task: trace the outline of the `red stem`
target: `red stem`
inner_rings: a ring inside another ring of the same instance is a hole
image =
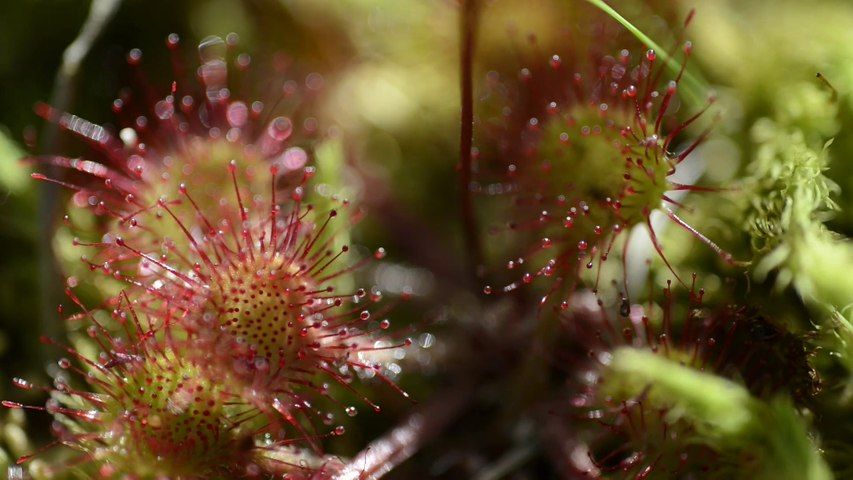
[[[460,33],[461,40],[460,45],[461,118],[460,139],[460,173],[459,177],[462,200],[462,217],[466,247],[468,251],[471,265],[471,270],[476,276],[477,270],[481,262],[481,246],[471,192],[472,172],[473,118],[473,58],[475,47],[475,40],[479,13],[478,0],[461,0]]]

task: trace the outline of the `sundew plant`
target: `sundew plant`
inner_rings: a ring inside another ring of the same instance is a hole
[[[622,0],[151,0],[68,0],[61,2],[4,2],[0,7],[0,422],[0,469],[10,479],[177,480],[512,479],[703,479],[820,480],[853,478],[853,135],[853,3],[841,0]]]

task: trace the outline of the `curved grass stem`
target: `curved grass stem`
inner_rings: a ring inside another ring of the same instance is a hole
[[[681,70],[681,64],[673,59],[669,53],[612,7],[602,0],[585,0],[602,11],[622,25],[647,47],[654,50],[656,53],[674,73],[678,74]],[[704,103],[702,92],[707,90],[706,82],[701,80],[686,70],[683,74],[684,83],[686,87],[685,94],[689,101],[695,105],[700,105]]]

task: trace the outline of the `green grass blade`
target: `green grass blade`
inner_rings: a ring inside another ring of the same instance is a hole
[[[681,68],[681,64],[673,59],[669,53],[658,45],[655,41],[650,38],[614,9],[602,0],[585,0],[589,3],[598,8],[625,27],[629,31],[639,40],[649,48],[654,50],[657,55],[663,60],[670,69],[677,73]],[[690,102],[697,106],[702,105],[705,99],[703,93],[708,90],[706,83],[700,80],[688,71],[685,70],[683,77],[683,82],[687,88],[684,93]]]

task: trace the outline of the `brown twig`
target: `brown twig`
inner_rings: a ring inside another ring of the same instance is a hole
[[[824,85],[831,91],[830,103],[835,103],[838,98],[838,92],[836,89],[829,81],[821,72],[816,72],[816,76],[822,83]]]
[[[464,385],[435,396],[402,423],[383,436],[372,442],[346,465],[333,479],[338,480],[374,480],[379,479],[416,453],[424,445],[446,428],[458,415],[472,398],[473,388],[469,385]]]
[[[478,0],[462,0],[460,20],[460,66],[461,100],[460,157],[460,172],[459,179],[461,192],[462,206],[461,210],[466,245],[472,270],[476,279],[478,270],[481,264],[482,250],[471,190],[472,177],[473,117],[473,60],[479,13],[479,7]]]
[[[59,325],[56,321],[56,309],[61,300],[60,273],[54,257],[53,243],[55,223],[58,213],[59,197],[58,186],[51,182],[40,182],[38,215],[40,235],[38,243],[39,257],[39,273],[42,295],[40,307],[40,329],[42,334],[54,336],[59,332]],[[81,65],[94,43],[120,6],[122,0],[93,0],[88,15],[76,38],[63,52],[62,62],[57,72],[50,103],[58,110],[66,111],[71,108],[75,94],[76,82]],[[58,151],[59,137],[59,126],[52,121],[46,125],[42,133],[39,148],[40,154],[50,154]],[[45,166],[45,174],[52,178],[60,178],[61,172],[56,166]]]

